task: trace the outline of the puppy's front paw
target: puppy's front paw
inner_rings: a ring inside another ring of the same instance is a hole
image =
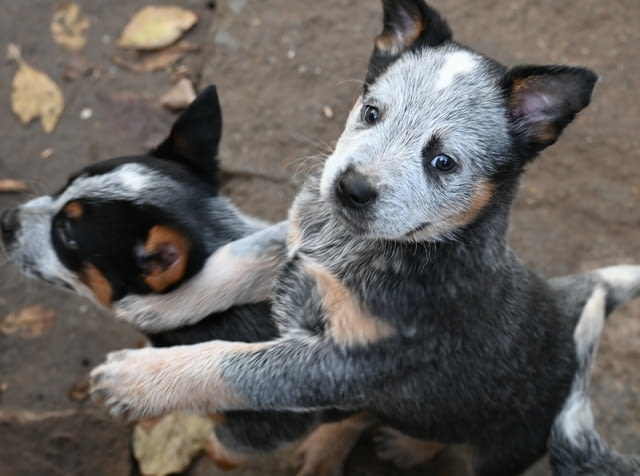
[[[93,369],[90,375],[91,394],[94,399],[104,402],[111,415],[134,419],[151,416],[156,416],[171,411],[171,392],[172,384],[170,372],[167,368],[167,361],[161,349],[141,349],[137,350],[121,350],[108,354],[105,363]]]

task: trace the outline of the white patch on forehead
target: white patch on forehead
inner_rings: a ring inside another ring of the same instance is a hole
[[[441,90],[451,85],[456,76],[470,73],[476,68],[477,64],[476,60],[472,54],[466,51],[456,51],[446,55],[444,58],[444,63],[438,72],[438,77],[436,81],[435,88],[437,90]]]
[[[141,192],[149,180],[148,175],[149,174],[145,175],[135,170],[123,170],[121,174],[122,185],[126,188],[134,192]]]
[[[170,194],[173,182],[161,174],[141,164],[129,163],[116,168],[108,173],[89,176],[79,176],[57,199],[55,204],[59,207],[71,200],[82,198],[87,198],[113,200],[124,200],[139,204],[144,198],[145,193],[155,189],[165,189]]]

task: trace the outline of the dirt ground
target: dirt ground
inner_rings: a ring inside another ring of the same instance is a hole
[[[570,63],[587,65],[602,75],[591,106],[568,128],[561,140],[529,168],[513,212],[510,241],[526,263],[546,276],[561,275],[612,264],[640,262],[640,4],[635,0],[604,2],[597,0],[475,0],[433,0],[433,4],[447,17],[458,40],[507,63]],[[180,62],[199,88],[213,82],[218,86],[226,119],[221,158],[226,175],[226,192],[242,209],[267,219],[282,219],[308,164],[330,150],[357,93],[381,18],[380,4],[372,0],[187,0],[177,3],[200,12],[200,22],[186,37],[203,47]],[[90,401],[73,399],[69,392],[108,351],[137,345],[141,337],[86,301],[20,277],[9,263],[0,267],[0,317],[38,303],[58,315],[53,328],[37,339],[0,335],[0,473],[4,475],[68,475],[121,476],[138,474],[129,449],[131,427],[110,419]],[[10,93],[15,64],[5,62],[0,69],[0,178],[26,179],[35,194],[55,191],[72,171],[103,158],[142,151],[162,138],[174,116],[158,107],[157,98],[171,86],[174,76],[166,72],[136,73],[120,70],[110,57],[119,53],[114,42],[133,12],[145,2],[79,0],[91,19],[88,44],[79,52],[93,67],[94,73],[71,80],[62,79],[73,55],[50,40],[49,24],[56,2],[45,0],[4,0],[0,22],[0,46],[17,43],[26,61],[49,74],[61,86],[68,104],[54,133],[45,136],[38,123],[23,127],[11,112]],[[640,453],[640,301],[617,311],[607,325],[592,387],[598,425],[606,439],[620,451]],[[347,475],[436,474],[431,466],[407,474],[375,461],[366,438],[348,460]],[[187,473],[193,475],[219,474],[212,464],[202,458]],[[26,200],[26,194],[0,194],[0,210]],[[544,461],[527,474],[547,475]],[[241,473],[263,476],[266,468]],[[80,118],[82,109],[93,112],[88,120]],[[54,150],[50,158],[40,158],[46,148]]]

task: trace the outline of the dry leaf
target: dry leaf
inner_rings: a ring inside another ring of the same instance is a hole
[[[186,53],[200,50],[200,46],[185,40],[179,42],[159,51],[139,53],[138,59],[134,60],[129,60],[115,54],[112,58],[115,64],[133,72],[148,72],[165,69],[171,66],[184,56]]]
[[[10,44],[8,50],[8,56],[18,63],[19,68],[13,79],[11,99],[13,111],[25,125],[37,118],[41,119],[43,130],[47,133],[51,133],[55,127],[64,108],[64,98],[62,92],[53,80],[44,73],[30,66],[22,59],[19,49],[16,45]]]
[[[32,338],[39,337],[52,328],[55,323],[56,316],[54,311],[46,309],[39,305],[34,305],[25,308],[17,313],[10,313],[0,320],[0,332],[7,335],[17,334],[19,336],[25,338]]]
[[[195,99],[196,95],[193,85],[190,79],[186,78],[182,78],[171,88],[166,93],[160,97],[160,104],[164,107],[171,110],[179,110],[184,109],[191,104],[191,102]]]
[[[29,191],[29,187],[25,182],[21,180],[11,179],[0,179],[0,192],[9,193],[24,192]]]
[[[187,468],[195,457],[201,452],[208,438],[213,430],[213,422],[209,418],[187,413],[176,412],[165,416],[156,422],[142,422],[136,425],[133,434],[133,453],[139,464],[140,472],[144,475],[163,476],[180,472]]]
[[[122,48],[145,50],[159,49],[170,45],[180,38],[182,34],[194,26],[198,19],[197,15],[191,11],[177,6],[147,6],[137,12],[124,29],[118,41],[118,46]]]
[[[83,47],[87,40],[87,31],[90,25],[89,17],[81,13],[80,8],[76,3],[66,3],[59,6],[55,9],[50,27],[53,38],[55,42],[71,50],[77,50]]]

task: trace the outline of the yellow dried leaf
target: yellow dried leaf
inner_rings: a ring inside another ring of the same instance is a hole
[[[66,3],[59,6],[55,9],[50,27],[53,38],[55,42],[71,50],[78,50],[86,44],[87,38],[87,31],[90,25],[90,20],[86,15],[82,14],[78,5],[74,3]]]
[[[13,79],[11,96],[12,110],[24,125],[40,117],[43,129],[47,133],[51,133],[55,127],[64,108],[64,97],[59,87],[48,75],[30,66],[22,59],[18,48],[14,45],[9,45],[8,56],[18,63],[19,68]]]
[[[114,55],[112,59],[114,63],[123,68],[135,72],[148,72],[165,69],[170,67],[188,53],[200,50],[200,46],[184,40],[182,40],[164,49],[156,51],[135,53],[139,58],[133,61]]]
[[[177,412],[165,416],[153,423],[143,422],[138,423],[134,429],[133,436],[133,453],[139,464],[140,472],[146,476],[163,476],[178,473],[187,468],[195,457],[201,452],[208,438],[213,430],[213,422],[209,418],[187,413]]]
[[[138,11],[124,29],[118,41],[118,47],[143,50],[158,49],[168,46],[178,40],[182,34],[194,26],[198,19],[197,15],[191,11],[177,6],[147,6]]]
[[[16,334],[21,337],[28,338],[34,338],[40,336],[53,327],[56,316],[54,311],[46,309],[39,305],[35,305],[24,308],[19,313],[10,313],[0,320],[0,332],[7,335]]]

